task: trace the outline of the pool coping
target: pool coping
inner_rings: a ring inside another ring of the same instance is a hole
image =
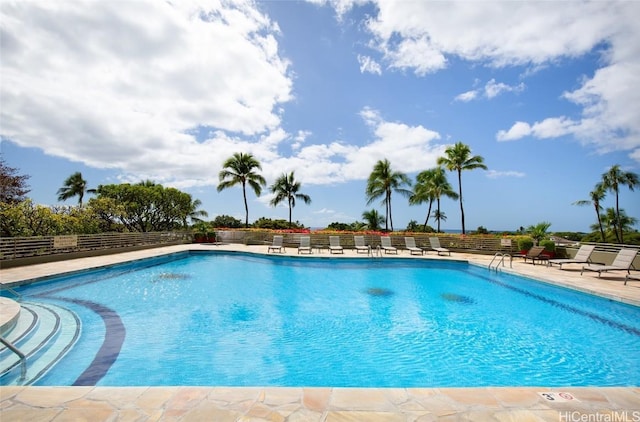
[[[492,387],[470,388],[378,388],[182,387],[4,387],[0,387],[0,415],[10,420],[72,420],[83,419],[112,420],[281,420],[330,421],[365,420],[369,421],[408,420],[532,420],[552,421],[607,420],[640,421],[640,390],[639,386],[619,387]],[[8,285],[76,271],[188,250],[224,250],[265,254],[267,247],[238,245],[194,245],[174,246],[107,256],[86,258],[0,270],[0,282]],[[627,286],[623,286],[624,277],[615,276],[599,279],[593,276],[576,277],[574,272],[515,262],[513,268],[504,267],[500,270],[640,307],[640,282],[629,281]],[[491,257],[455,253],[451,260],[466,261],[475,265],[488,266]],[[419,259],[450,259],[445,257],[406,255],[402,258]],[[355,258],[356,254],[341,255],[317,254],[317,256]],[[297,256],[294,251],[283,255]]]

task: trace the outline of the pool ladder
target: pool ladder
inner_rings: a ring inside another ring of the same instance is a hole
[[[509,253],[496,252],[488,266],[489,270],[493,268],[497,271],[501,263],[504,268],[505,264],[504,262],[506,257],[508,257],[509,258],[510,268],[512,268],[512,257]],[[498,262],[496,263],[495,267],[493,267],[492,266],[495,260],[499,258],[500,258]]]

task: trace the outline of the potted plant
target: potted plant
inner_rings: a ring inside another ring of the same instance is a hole
[[[549,239],[544,239],[546,240],[541,240],[539,244],[540,246],[544,246],[545,250],[541,253],[552,259],[555,255],[555,242]]]
[[[518,248],[520,252],[521,255],[526,255],[529,250],[533,247],[534,243],[533,239],[530,237],[526,236],[518,239]]]

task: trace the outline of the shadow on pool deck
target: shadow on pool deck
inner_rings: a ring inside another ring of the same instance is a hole
[[[367,389],[347,388],[262,388],[186,387],[4,387],[0,389],[0,417],[2,421],[140,420],[213,421],[259,420],[272,421],[428,421],[432,420],[547,421],[617,420],[622,421],[640,421],[640,387],[543,387]],[[183,245],[0,270],[0,283],[14,285],[21,281],[191,249],[208,250],[226,250],[265,253],[268,247],[235,245]],[[588,275],[580,276],[578,267],[561,270],[540,265],[534,266],[514,259],[513,268],[505,267],[506,271],[640,306],[640,281],[632,280],[624,286],[624,274],[615,274],[601,279]],[[437,257],[434,253],[415,257],[406,252],[398,256],[410,259],[447,259],[462,260],[487,267],[492,256],[453,253],[451,257]],[[343,255],[332,255],[336,260],[345,257],[371,259],[348,251]],[[286,255],[297,256],[297,250],[289,248]],[[317,253],[311,256],[329,257],[328,253]]]

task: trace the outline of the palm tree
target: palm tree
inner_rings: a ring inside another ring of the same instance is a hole
[[[388,230],[390,222],[391,228],[393,232],[393,226],[391,208],[391,194],[394,191],[405,196],[410,196],[412,192],[402,186],[411,186],[411,181],[404,173],[392,171],[390,163],[387,159],[378,161],[375,165],[374,168],[368,179],[366,190],[367,204],[369,204],[378,198],[383,197],[382,203],[386,206],[385,225],[385,230]]]
[[[437,231],[440,232],[440,225],[441,221],[445,221],[448,219],[447,218],[444,212],[441,212],[439,209],[433,212],[433,217],[437,222]]]
[[[541,222],[533,226],[528,226],[527,231],[531,237],[535,240],[537,244],[546,237],[547,231],[552,224],[548,222]]]
[[[605,189],[602,183],[597,183],[594,190],[590,192],[590,200],[579,200],[574,202],[573,205],[584,206],[593,205],[595,209],[597,216],[597,228],[601,234],[602,242],[606,242],[606,239],[600,212],[602,208],[600,204],[603,199],[604,199],[606,194]]]
[[[624,231],[630,231],[635,224],[637,223],[637,219],[627,216],[623,208],[619,210],[619,217],[617,212],[614,208],[610,207],[605,210],[605,211],[600,217],[603,224],[607,229],[607,231],[613,232],[617,238],[619,232]]]
[[[242,186],[245,210],[246,215],[245,222],[245,227],[248,227],[248,206],[246,192],[247,183],[253,190],[256,195],[260,196],[262,190],[262,186],[266,186],[266,182],[263,176],[255,172],[255,169],[261,169],[261,164],[254,158],[252,154],[234,153],[232,157],[228,158],[223,164],[223,170],[220,171],[219,176],[220,183],[217,188],[218,192],[238,184]]]
[[[621,170],[619,165],[614,165],[607,172],[602,175],[602,184],[605,189],[615,193],[616,201],[615,213],[618,220],[619,221],[621,217],[619,205],[619,189],[620,185],[627,185],[632,192],[636,186],[640,185],[640,181],[638,175],[632,172],[624,172]],[[620,243],[624,243],[623,239],[622,224],[616,224],[620,232],[616,231],[616,237]]]
[[[294,171],[288,174],[284,173],[280,176],[270,188],[271,192],[275,193],[275,197],[270,201],[270,205],[275,206],[286,200],[289,208],[289,226],[291,229],[292,223],[292,210],[295,205],[296,198],[302,200],[306,204],[311,204],[311,199],[308,195],[300,193],[299,192],[301,184],[295,181]]]
[[[429,206],[424,226],[424,230],[426,230],[428,219],[431,214],[431,209],[433,200],[437,200],[437,206],[438,214],[440,214],[440,197],[445,196],[455,200],[458,199],[458,195],[453,189],[447,179],[445,171],[441,166],[433,169],[427,170],[422,172],[417,175],[417,182],[414,189],[414,193],[409,200],[410,204],[414,203],[429,202]],[[440,232],[439,219],[437,231]],[[446,221],[446,218],[442,220]]]
[[[452,171],[457,171],[458,177],[459,195],[462,229],[462,234],[465,234],[465,218],[464,214],[462,189],[461,174],[463,170],[472,170],[480,168],[485,170],[488,168],[484,163],[484,158],[480,156],[471,156],[471,151],[470,147],[460,142],[448,147],[445,151],[446,157],[440,157],[436,160],[438,165],[444,165],[447,170]]]
[[[187,216],[191,221],[193,223],[204,223],[200,217],[208,217],[208,212],[205,210],[198,210],[198,208],[202,206],[202,202],[198,199],[196,199],[191,202],[190,206],[190,210]],[[183,221],[183,226],[187,227],[186,217]]]
[[[57,192],[59,201],[64,201],[75,196],[78,196],[79,200],[78,202],[80,207],[82,207],[84,194],[87,193],[94,193],[97,191],[94,189],[87,189],[87,182],[83,178],[81,172],[75,172],[64,181],[64,185]]]
[[[367,226],[370,230],[379,230],[381,225],[385,222],[385,217],[379,214],[376,209],[370,209],[372,210],[362,212],[362,217],[365,221]]]

